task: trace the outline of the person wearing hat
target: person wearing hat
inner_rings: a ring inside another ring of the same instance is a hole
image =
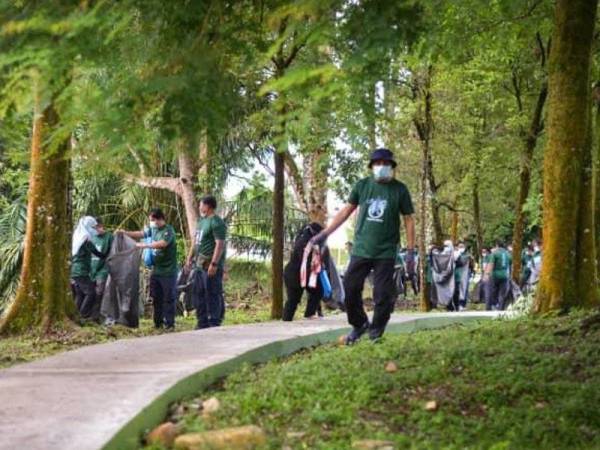
[[[415,235],[414,210],[408,187],[394,177],[394,170],[397,164],[391,151],[383,147],[372,152],[368,166],[372,174],[356,183],[352,190],[347,203],[334,218],[330,225],[312,239],[310,243],[317,244],[322,242],[348,219],[355,210],[359,208],[350,263],[344,277],[344,283],[348,320],[354,329],[344,338],[347,345],[352,344],[368,331],[369,339],[376,340],[382,336],[394,308],[395,296],[394,274],[395,258],[400,242],[400,214],[403,218],[407,237],[407,250],[405,260],[407,275],[412,276],[415,272]],[[373,318],[369,321],[363,306],[362,295],[365,279],[373,270],[374,286],[373,295],[375,304]]]

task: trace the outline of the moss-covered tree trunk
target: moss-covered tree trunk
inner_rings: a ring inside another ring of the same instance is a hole
[[[273,195],[273,212],[272,231],[273,235],[272,254],[272,292],[271,315],[272,319],[281,319],[283,310],[283,277],[284,249],[284,207],[285,203],[284,196],[285,189],[284,180],[284,156],[282,152],[275,152],[274,159],[274,170],[275,168]]]
[[[433,168],[431,153],[431,145],[433,134],[432,100],[430,91],[432,71],[432,66],[428,66],[426,72],[421,76],[415,73],[415,80],[413,84],[413,99],[419,102],[413,120],[420,142],[422,157],[422,168],[420,184],[421,186],[419,240],[419,252],[422,258],[419,275],[422,288],[420,294],[420,310],[425,311],[431,310],[431,302],[426,289],[426,270],[425,265],[427,248],[426,237],[427,209],[428,197],[431,198],[432,221],[435,240],[441,239],[441,223],[439,219],[439,209],[436,204],[435,195],[436,187],[432,172]]]
[[[420,310],[426,312],[431,310],[431,304],[430,293],[426,288],[426,267],[428,255],[427,254],[426,234],[427,220],[427,202],[428,180],[427,172],[429,167],[427,163],[429,147],[423,147],[422,174],[421,172],[420,185],[421,189],[420,196],[419,226],[418,241],[418,247],[421,263],[419,266],[419,279],[421,288],[420,293]]]
[[[594,203],[594,195],[593,168],[591,110],[588,105],[589,122],[587,140],[584,150],[582,165],[581,187],[579,197],[579,214],[578,221],[575,274],[576,278],[576,304],[590,308],[600,304],[597,268],[596,264],[597,248],[597,237],[595,233],[595,211],[597,207]]]
[[[460,217],[459,211],[455,209],[451,212],[452,216],[450,232],[450,237],[452,241],[455,245],[458,243],[459,239],[458,233]],[[456,203],[455,206],[456,208]]]
[[[600,238],[600,98],[596,98],[595,111],[595,135],[596,137],[594,157],[594,190],[595,194],[593,203],[595,208],[595,235],[597,240],[596,243],[596,269],[600,275],[600,242],[598,241]]]
[[[437,195],[439,186],[436,182],[433,167],[433,159],[431,149],[431,145],[433,138],[433,133],[434,123],[433,123],[431,83],[433,72],[433,68],[430,64],[423,73],[415,72],[413,84],[412,88],[413,92],[413,101],[417,102],[416,112],[413,120],[422,149],[429,149],[424,154],[426,158],[424,162],[427,166],[426,174],[428,184],[434,240],[440,246],[444,239],[444,235],[440,213],[440,206]]]
[[[479,168],[477,166],[473,178],[472,194],[473,210],[473,217],[475,229],[477,249],[476,250],[476,258],[479,262],[479,260],[484,243],[483,242],[483,230],[481,220],[481,209],[479,189],[479,177],[478,172]],[[479,163],[476,164],[479,166]]]
[[[278,120],[276,135],[276,143],[277,147],[274,156],[274,172],[272,237],[272,267],[271,318],[280,320],[283,310],[283,274],[285,231],[284,227],[285,187],[285,160],[288,153],[288,138],[286,132],[286,118],[288,111],[287,99],[281,94],[274,104]],[[298,42],[294,41],[290,42],[285,38],[288,21],[285,17],[279,24],[278,30],[279,42],[277,51],[271,60],[274,65],[274,76],[276,80],[284,76],[287,70],[295,60],[304,45],[303,41]]]
[[[593,234],[593,228],[586,228],[588,212],[582,211],[590,206],[587,190],[591,193],[585,174],[587,155],[592,150],[589,137],[590,117],[590,58],[598,0],[558,0],[556,4],[553,34],[549,65],[549,94],[548,137],[544,158],[544,258],[535,305],[536,312],[543,313],[552,310],[562,310],[574,305],[590,305],[596,303],[595,288],[590,292],[584,292],[590,285],[590,272],[587,268],[584,275],[576,272],[595,261],[594,247],[585,247],[588,239],[584,234]]]
[[[48,332],[56,327],[69,322],[76,316],[75,306],[69,291],[70,224],[68,220],[68,191],[69,175],[68,138],[56,146],[49,147],[49,136],[58,122],[58,116],[51,103],[42,109],[38,100],[34,117],[31,144],[31,160],[29,184],[27,220],[23,261],[19,285],[15,299],[0,326],[0,334],[19,333],[27,331]]]
[[[179,177],[179,187],[176,192],[180,197],[184,206],[185,211],[189,244],[193,245],[196,226],[199,216],[197,196],[195,189],[195,185],[196,175],[195,171],[196,165],[193,158],[183,149],[178,155]]]
[[[529,195],[531,180],[531,170],[534,152],[537,144],[538,137],[542,130],[542,114],[548,91],[547,84],[545,82],[540,90],[534,111],[521,155],[519,179],[520,178],[519,190],[516,207],[515,223],[513,229],[513,265],[512,276],[514,281],[518,283],[520,279],[521,269],[521,255],[523,247],[523,240],[525,221],[525,215],[523,209]]]
[[[328,173],[329,155],[326,148],[320,147],[307,156],[307,163],[306,172],[308,188],[308,195],[307,199],[309,220],[320,224],[326,227],[328,213],[327,202],[328,178]]]

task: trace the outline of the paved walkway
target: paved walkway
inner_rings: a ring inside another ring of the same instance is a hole
[[[332,316],[322,320],[303,320],[291,323],[275,322],[233,326],[121,340],[110,343],[86,347],[34,362],[20,365],[0,371],[0,449],[53,450],[95,450],[101,448],[127,423],[165,391],[183,379],[203,369],[239,356],[249,351],[274,342],[347,327],[345,316]],[[404,315],[394,314],[391,323],[409,322],[424,316],[415,314]],[[485,313],[456,313],[452,316],[490,316]],[[429,314],[425,317],[444,317],[444,314]]]

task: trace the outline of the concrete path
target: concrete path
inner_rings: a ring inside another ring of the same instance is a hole
[[[322,320],[303,320],[291,323],[273,322],[258,324],[232,326],[115,341],[111,343],[86,347],[34,362],[20,365],[0,371],[0,449],[53,450],[93,450],[103,448],[121,428],[168,390],[197,372],[275,342],[347,328],[345,316],[332,316]],[[399,324],[414,321],[425,316],[414,314],[400,315],[395,313],[390,324]],[[489,313],[453,313],[451,317],[490,317]],[[447,314],[426,314],[427,318],[450,316]]]

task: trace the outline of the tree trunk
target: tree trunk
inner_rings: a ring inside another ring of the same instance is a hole
[[[367,116],[368,140],[368,145],[370,146],[370,150],[373,151],[377,146],[377,124],[376,126],[377,110],[376,102],[377,96],[377,88],[375,83],[374,83],[368,87],[370,87],[367,97],[366,101],[368,109]]]
[[[285,189],[284,182],[284,156],[283,152],[275,152],[274,157],[275,172],[273,194],[273,229],[272,264],[272,295],[271,318],[276,319],[281,319],[283,310],[283,281],[284,237],[284,193]]]
[[[521,155],[520,170],[520,186],[516,206],[516,211],[515,222],[513,232],[513,265],[512,276],[514,281],[518,283],[520,279],[521,267],[521,256],[523,245],[523,241],[525,218],[523,208],[529,195],[531,179],[531,169],[534,151],[536,147],[538,136],[542,129],[542,114],[547,95],[547,83],[544,82],[540,91],[527,136],[524,143],[524,147]]]
[[[198,163],[189,153],[187,140],[183,139],[176,143],[178,158],[178,165],[179,177],[158,177],[146,176],[146,171],[142,160],[134,149],[130,147],[130,151],[138,163],[140,172],[139,176],[125,175],[126,180],[147,188],[167,190],[177,195],[183,203],[186,217],[187,240],[192,246],[197,222],[199,216],[197,194],[195,186],[198,178]],[[209,165],[208,157],[206,154],[202,164]]]
[[[31,146],[31,160],[29,184],[27,221],[24,251],[20,282],[15,299],[0,326],[0,334],[17,333],[32,330],[48,332],[62,324],[68,324],[76,315],[74,303],[69,293],[69,281],[70,233],[71,225],[68,221],[68,190],[69,174],[68,139],[54,148],[50,148],[47,143],[48,137],[58,122],[58,116],[51,103],[40,112],[38,100],[33,123]]]
[[[326,149],[322,148],[318,148],[308,156],[308,171],[307,175],[308,195],[307,201],[309,220],[320,224],[326,227],[328,213],[327,204],[327,197],[328,167],[329,157]]]
[[[593,227],[587,229],[589,210],[582,213],[581,209],[591,209],[588,198],[591,192],[586,174],[587,153],[591,152],[591,143],[589,138],[590,116],[589,112],[590,92],[590,60],[597,6],[597,0],[557,0],[556,4],[549,70],[549,96],[548,137],[544,158],[544,258],[535,305],[535,312],[542,313],[553,310],[563,310],[575,305],[590,306],[597,303],[597,292],[595,288],[588,292],[582,292],[596,282],[590,270],[585,269],[583,274],[577,274],[577,269],[593,266],[595,261],[594,246],[588,247],[589,238],[586,234],[592,235]]]
[[[298,208],[308,216],[310,221],[326,225],[328,212],[327,207],[327,191],[329,155],[325,148],[318,148],[303,157],[302,171],[300,171],[293,156],[288,151],[284,153],[285,172],[296,202]]]
[[[451,234],[451,239],[454,245],[458,244],[458,239],[459,217],[459,213],[456,209],[452,211]]]
[[[583,159],[583,167],[581,181],[581,189],[579,199],[579,211],[577,237],[577,257],[575,269],[577,292],[577,305],[591,308],[600,304],[600,295],[598,281],[598,275],[596,263],[597,251],[597,237],[595,233],[595,209],[594,200],[593,166],[591,109],[589,104],[588,109],[588,139],[585,145]]]
[[[423,157],[422,162],[422,172],[420,182],[421,191],[420,206],[419,241],[419,253],[421,263],[419,267],[419,276],[421,289],[420,292],[420,310],[424,312],[431,310],[431,301],[428,290],[426,288],[426,268],[427,252],[426,235],[427,209],[428,171],[429,167],[428,162],[428,158],[429,146],[422,146]]]
[[[284,97],[280,96],[276,105],[278,117],[280,118],[278,137],[278,145],[284,146],[279,150],[274,152],[274,167],[273,211],[272,232],[273,236],[272,247],[272,291],[271,318],[276,319],[281,319],[283,310],[283,275],[285,228],[284,218],[285,196],[285,158],[288,151],[285,119],[287,112],[287,104]],[[287,26],[287,17],[280,22],[278,35],[281,39],[275,57],[271,59],[275,67],[275,78],[278,79],[282,77],[298,55],[305,42],[289,42],[285,46],[290,49],[288,54],[284,55],[285,34]]]
[[[430,151],[428,163],[429,167],[428,172],[428,176],[431,200],[432,218],[432,222],[434,234],[434,239],[437,245],[441,245],[444,240],[444,235],[440,212],[441,207],[437,196],[439,187],[436,183],[433,171],[433,162]]]
[[[212,194],[213,182],[213,167],[210,149],[208,142],[208,135],[205,129],[200,135],[199,152],[199,163],[194,166],[197,171],[197,176],[200,193],[203,195]]]
[[[476,259],[479,260],[484,245],[483,240],[483,233],[481,221],[481,213],[479,191],[479,177],[476,172],[474,176],[472,191],[473,207],[473,213],[477,244],[476,255]],[[476,171],[480,170],[476,167]]]
[[[415,74],[415,79],[413,88],[415,100],[419,102],[416,114],[413,120],[422,148],[427,147],[427,151],[424,155],[427,168],[425,172],[429,186],[430,201],[431,205],[433,231],[436,244],[441,245],[444,239],[444,234],[440,216],[440,206],[437,196],[439,186],[436,182],[433,170],[433,162],[431,148],[431,142],[433,138],[433,122],[432,105],[431,82],[433,71],[433,66],[428,66],[426,71],[423,75]]]
[[[594,171],[595,198],[594,196],[595,218],[595,233],[596,239],[600,239],[600,102],[596,99],[595,127],[596,133]],[[600,275],[600,252],[599,243],[597,240],[596,245],[596,269]]]
[[[198,203],[194,189],[195,169],[196,165],[192,157],[184,151],[181,151],[178,156],[179,176],[179,189],[176,191],[182,200],[185,210],[188,234],[188,240],[192,246],[197,222],[199,218]]]
[[[309,206],[307,200],[307,189],[305,181],[306,175],[301,173],[292,155],[287,150],[284,154],[284,168],[287,175],[288,182],[289,182],[296,202],[299,209],[307,214],[309,211]]]
[[[420,76],[416,71],[414,77],[413,92],[414,100],[418,102],[416,112],[413,120],[421,146],[422,153],[421,194],[419,236],[419,252],[421,256],[421,262],[419,274],[421,286],[420,307],[421,311],[429,311],[431,307],[431,302],[426,289],[426,274],[425,261],[427,256],[426,229],[427,216],[428,190],[431,197],[432,216],[434,228],[434,233],[436,241],[442,226],[436,222],[436,216],[439,220],[439,210],[434,199],[434,192],[437,187],[432,172],[431,143],[433,132],[433,126],[432,105],[430,88],[433,69],[432,66],[428,66],[426,72]],[[435,227],[439,225],[439,230]]]

